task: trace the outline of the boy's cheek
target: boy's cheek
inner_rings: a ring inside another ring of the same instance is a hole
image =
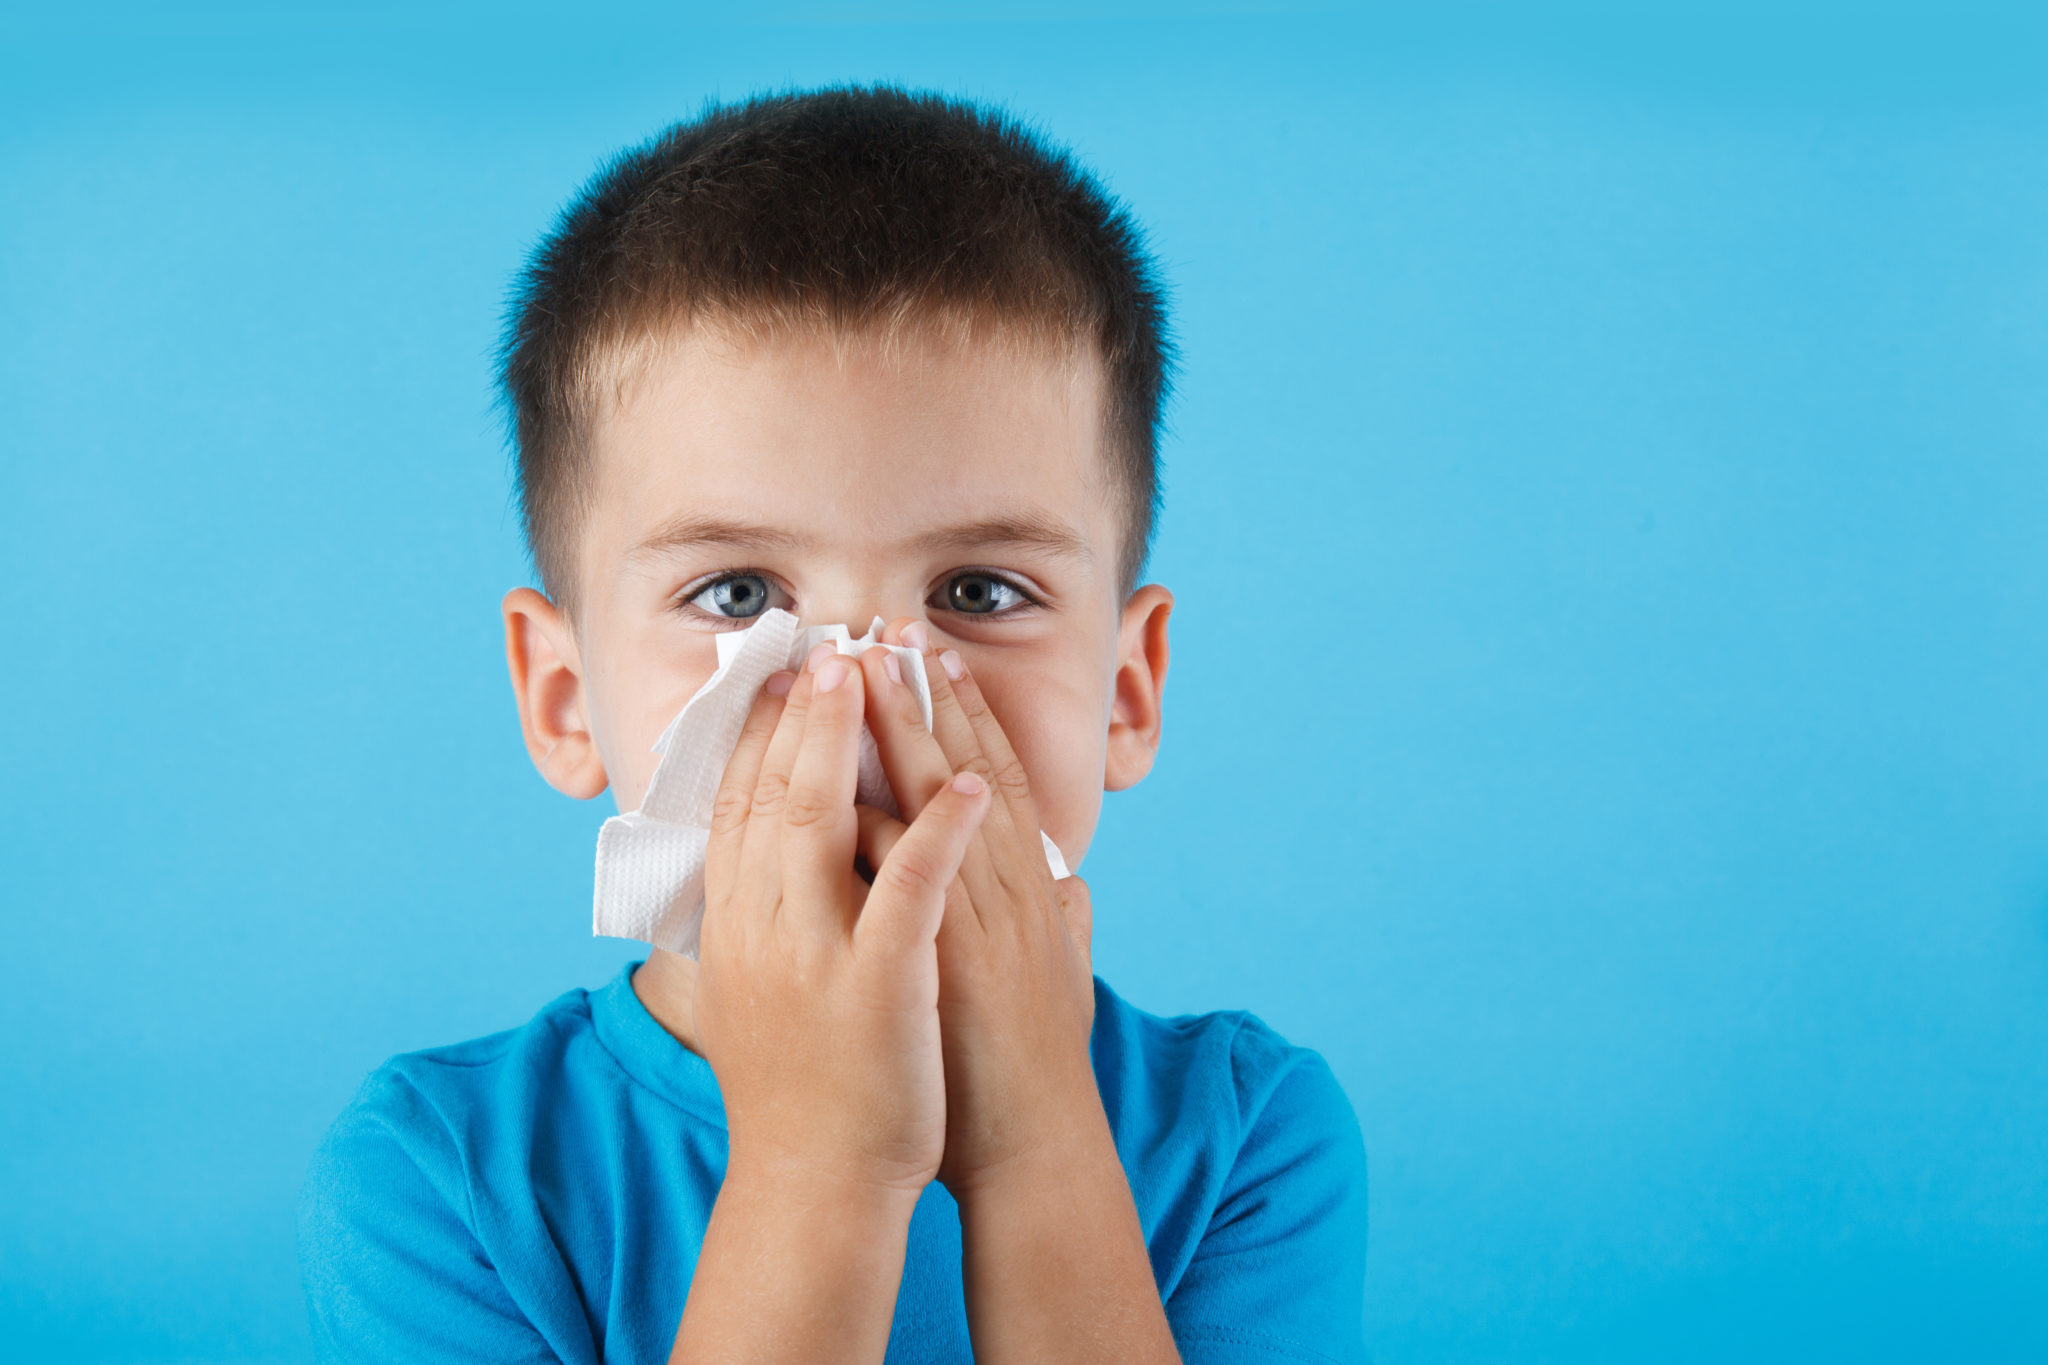
[[[639,808],[660,758],[652,747],[677,714],[711,674],[708,668],[700,678],[674,677],[645,696],[593,696],[592,728],[615,801],[621,813]]]
[[[612,776],[611,789],[618,810],[622,813],[637,810],[643,801],[652,773],[652,763],[648,764],[643,771],[638,765],[615,765],[608,755],[607,772]]]
[[[1092,837],[1100,812],[1103,791],[1100,754],[1088,768],[1072,763],[1062,766],[1019,754],[1032,780],[1033,797],[1042,830],[1059,846],[1070,867],[1077,865]]]
[[[593,737],[608,781],[609,789],[618,810],[623,813],[637,809],[641,802],[658,756],[649,751],[644,764],[637,761],[636,751],[650,747],[654,738],[638,744],[625,735],[616,732],[602,720],[593,716]]]
[[[682,629],[652,606],[637,600],[597,614],[590,627],[586,701],[592,728],[618,808],[623,812],[638,809],[659,759],[651,747],[690,699],[717,670],[717,642],[714,634]]]
[[[983,685],[989,706],[1027,774],[1041,826],[1073,864],[1092,836],[1100,810],[1108,738],[1097,699],[1077,695],[1049,678],[988,678]]]

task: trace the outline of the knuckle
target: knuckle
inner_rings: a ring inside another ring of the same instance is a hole
[[[1015,802],[1029,797],[1030,789],[1028,778],[1021,764],[1014,758],[993,766],[993,773],[984,775],[1006,799]]]
[[[751,797],[749,810],[753,814],[767,816],[779,814],[786,800],[788,785],[786,779],[764,775]]]
[[[902,895],[918,896],[943,886],[938,861],[927,851],[914,847],[898,847],[877,874],[877,882]]]
[[[827,825],[835,821],[841,808],[826,792],[811,787],[793,787],[787,791],[781,811],[785,825],[794,828],[809,828]]]
[[[722,834],[730,833],[742,827],[748,819],[754,806],[753,795],[741,787],[729,785],[721,787],[714,799],[711,823],[712,832]]]

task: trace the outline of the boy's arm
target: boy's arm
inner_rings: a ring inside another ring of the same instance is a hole
[[[867,884],[853,872],[859,824],[854,807],[864,700],[860,667],[843,659],[813,656],[816,673],[775,674],[758,697],[720,785],[706,857],[706,906],[693,1008],[699,1043],[718,1079],[726,1111],[731,1153],[672,1350],[671,1362],[880,1362],[888,1344],[913,1207],[939,1168],[946,1136],[936,936],[948,889],[990,800],[985,784],[965,774],[932,799]]]
[[[1011,1163],[997,1177],[956,1192],[962,1226],[962,1277],[975,1358],[981,1365],[1047,1361],[1158,1365],[1181,1362],[1161,1302],[1132,1194],[1098,1098],[1089,1124],[1045,1161]]]
[[[899,1189],[729,1167],[709,1221],[670,1362],[881,1360],[888,1340],[917,1194]]]
[[[1320,1054],[1293,1046],[1249,1016],[1231,1041],[1241,1133],[1239,1150],[1206,1232],[1164,1308],[1166,1328],[1139,1220],[1099,1102],[1091,1112],[1099,1128],[1051,1144],[1049,1156],[1008,1163],[995,1177],[953,1192],[961,1208],[964,1283],[977,1360],[1180,1360],[1192,1365],[1318,1360],[1343,1365],[1364,1361],[1363,1306],[1367,1188],[1364,1142],[1348,1100]]]
[[[963,1290],[976,1362],[1157,1365],[1181,1362],[1156,1284],[1141,1224],[1094,1076],[1091,1055],[1094,985],[1088,950],[1093,928],[1087,888],[1078,876],[1053,882],[1027,776],[963,661],[951,650],[927,659],[932,728],[881,650],[862,660],[876,702],[868,717],[899,807],[912,811],[953,772],[968,768],[987,774],[994,794],[991,812],[971,841],[938,935],[948,1114],[945,1159],[938,1174],[961,1209]],[[870,862],[891,856],[900,826],[877,812],[863,817],[863,846]],[[896,637],[929,654],[929,633],[909,622]]]

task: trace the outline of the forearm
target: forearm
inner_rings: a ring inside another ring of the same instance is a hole
[[[902,1274],[914,1193],[729,1169],[708,1225],[671,1356],[671,1365],[743,1364],[808,1365],[813,1362],[881,1362],[885,1354]]]
[[[954,1195],[961,1206],[963,1286],[977,1365],[1061,1361],[1065,1365],[1178,1365],[1179,1357],[1160,1301],[1135,1203],[1107,1125],[1098,1112],[1079,1137],[1059,1148],[1056,1158],[1029,1169],[1007,1170],[1000,1178]]]

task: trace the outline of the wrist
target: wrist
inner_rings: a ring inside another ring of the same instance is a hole
[[[886,1176],[859,1167],[854,1163],[798,1159],[785,1154],[748,1149],[733,1145],[721,1189],[734,1189],[746,1196],[758,1196],[805,1209],[837,1212],[862,1219],[897,1216],[907,1219],[931,1178]]]
[[[989,1165],[945,1173],[944,1182],[965,1216],[972,1207],[1037,1207],[1074,1197],[1090,1199],[1105,1181],[1128,1189],[1126,1175],[1098,1095],[1090,1109],[1064,1115],[1062,1123],[1033,1146]]]

